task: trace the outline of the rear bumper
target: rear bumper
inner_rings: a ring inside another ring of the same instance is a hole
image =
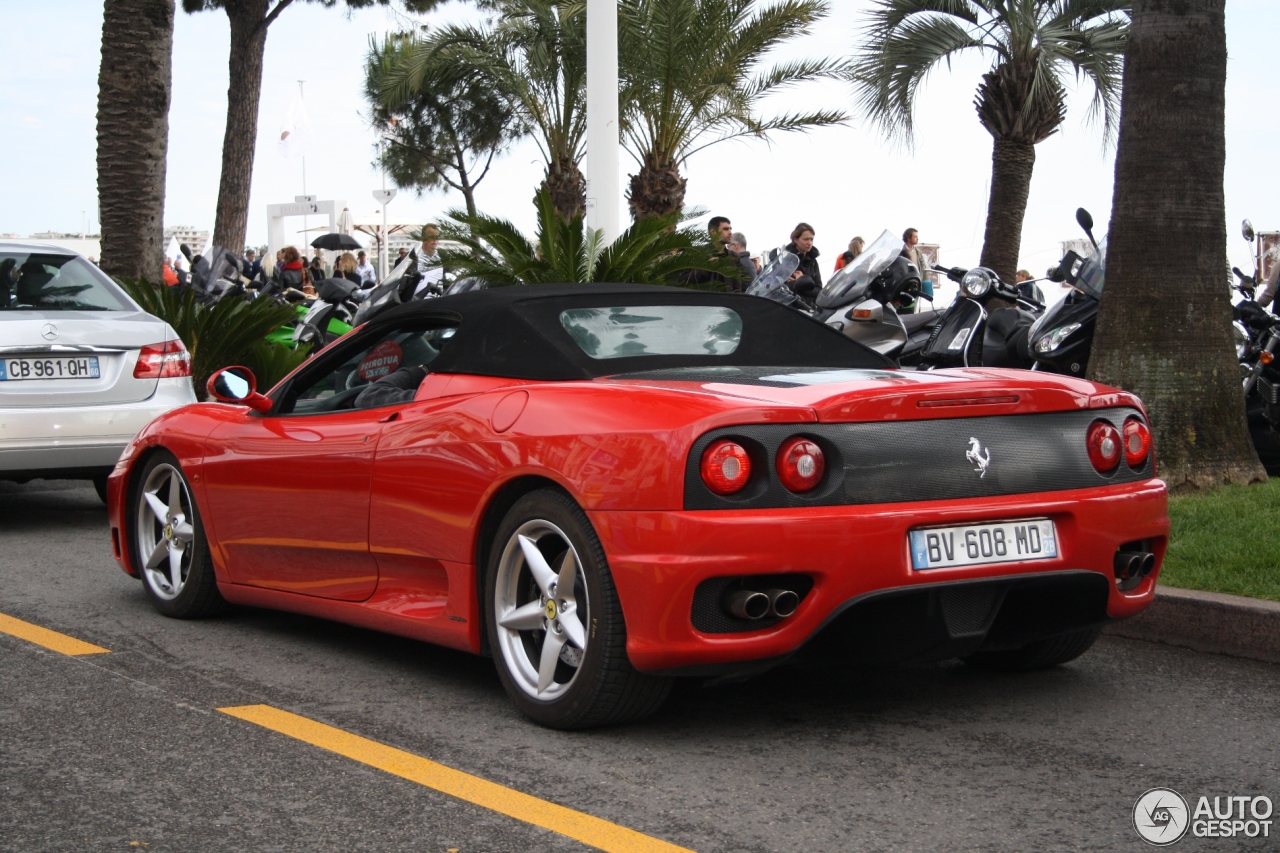
[[[1162,480],[1152,479],[1126,485],[1039,494],[966,500],[794,509],[666,512],[593,512],[589,515],[606,551],[626,618],[629,658],[639,670],[695,673],[789,656],[822,633],[842,632],[884,622],[884,633],[918,639],[942,624],[953,652],[1014,643],[1138,613],[1151,602],[1168,535],[1166,488]],[[1059,556],[1049,560],[923,571],[912,570],[907,533],[918,527],[1048,516],[1058,530]],[[695,592],[704,581],[719,578],[802,573],[813,581],[794,615],[766,627],[730,633],[704,633],[692,624]],[[1157,569],[1132,591],[1120,592],[1114,580],[1113,561],[1121,543],[1148,539],[1157,558]],[[972,618],[948,621],[943,610],[958,607],[982,611]],[[897,604],[867,608],[869,601],[891,599]]]
[[[170,410],[196,401],[190,379],[159,379],[154,395],[145,400],[132,403],[74,407],[18,408],[0,408],[0,478],[28,479],[37,476],[58,476],[60,472],[80,474],[89,470],[107,473],[115,464],[126,445],[154,418]]]

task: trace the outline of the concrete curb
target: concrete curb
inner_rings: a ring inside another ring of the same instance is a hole
[[[1280,663],[1280,602],[1161,586],[1157,590],[1154,602],[1140,615],[1110,624],[1103,631],[1107,634],[1271,663]]]

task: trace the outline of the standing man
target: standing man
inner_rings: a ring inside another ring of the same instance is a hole
[[[376,272],[374,267],[368,262],[366,252],[361,250],[357,256],[357,263],[355,271],[361,280],[361,285],[371,284],[375,282],[376,278]]]
[[[256,250],[249,248],[245,252],[245,259],[246,265],[245,274],[250,282],[264,280],[263,272],[261,263],[257,258]]]
[[[905,246],[901,254],[909,259],[917,268],[921,277],[921,288],[922,296],[932,304],[934,293],[932,280],[929,275],[931,268],[927,258],[917,247],[919,241],[918,230],[914,228],[907,228],[902,235]],[[916,312],[921,310],[918,300],[912,305],[910,310]]]
[[[407,254],[407,249],[402,246],[399,248],[397,256],[393,263],[393,266],[398,264],[403,261]]]
[[[711,241],[712,257],[732,257],[738,266],[738,273],[732,279],[715,272],[692,270],[681,274],[681,281],[691,284],[724,284],[732,291],[743,291],[755,277],[756,270],[748,252],[732,241],[733,229],[731,221],[727,217],[715,216],[708,222],[708,230]]]

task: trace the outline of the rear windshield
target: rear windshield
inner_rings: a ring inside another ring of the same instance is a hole
[[[609,359],[642,356],[681,355],[728,356],[736,351],[742,339],[743,321],[737,312],[727,307],[706,305],[647,305],[638,307],[621,306],[571,309],[560,312],[560,323],[586,355],[593,359]]]
[[[28,310],[57,311],[133,310],[133,306],[126,301],[104,280],[105,276],[81,258],[69,255],[36,253],[0,253],[0,311]]]

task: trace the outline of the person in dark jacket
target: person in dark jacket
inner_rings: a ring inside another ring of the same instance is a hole
[[[799,266],[789,282],[790,286],[797,294],[809,298],[815,297],[822,287],[822,278],[818,261],[819,251],[813,244],[815,232],[812,226],[801,221],[791,233],[791,242],[783,248],[797,255],[800,261]]]
[[[305,281],[309,280],[304,263],[297,248],[293,246],[288,246],[283,251],[283,265],[280,272],[280,280],[282,288],[289,288],[302,289]]]
[[[244,275],[251,283],[260,280],[265,281],[265,278],[260,260],[258,260],[255,249],[247,249],[244,256],[245,264]]]
[[[755,265],[751,260],[749,252],[732,242],[733,228],[731,222],[727,217],[715,216],[710,220],[708,227],[712,249],[712,257],[732,257],[738,266],[738,273],[733,279],[714,272],[695,270],[688,271],[682,274],[681,278],[684,282],[694,284],[707,284],[720,283],[735,291],[744,291],[756,275]]]

